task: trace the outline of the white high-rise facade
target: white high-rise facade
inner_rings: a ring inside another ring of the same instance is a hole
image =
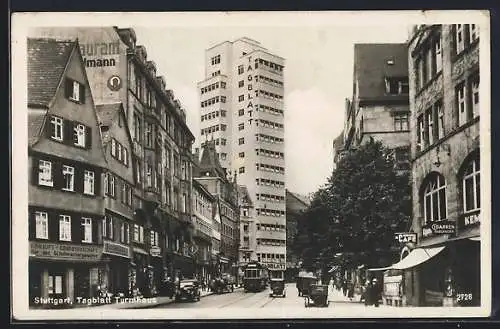
[[[256,41],[246,38],[241,38],[232,42],[226,41],[206,50],[205,55],[205,79],[197,84],[200,97],[200,141],[215,140],[216,148],[221,164],[228,172],[238,173],[238,184],[246,186],[254,206],[254,216],[241,224],[242,240],[240,244],[243,248],[240,253],[240,264],[252,260],[258,260],[272,268],[285,268],[286,260],[286,233],[284,113],[284,59],[270,53]],[[243,244],[244,239],[250,243]]]

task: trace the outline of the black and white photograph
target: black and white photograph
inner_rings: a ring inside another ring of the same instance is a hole
[[[491,310],[490,34],[489,11],[265,12],[17,13],[12,16],[12,308],[15,320],[271,319],[324,318],[489,317]]]

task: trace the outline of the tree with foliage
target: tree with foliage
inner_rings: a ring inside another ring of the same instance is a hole
[[[316,267],[319,263],[324,268],[333,261],[335,255],[348,255],[342,260],[355,264],[365,264],[369,266],[383,266],[394,261],[393,256],[398,247],[394,238],[394,233],[408,230],[411,216],[411,189],[409,172],[396,170],[393,152],[378,141],[372,140],[347,153],[339,162],[337,168],[328,179],[327,183],[314,194],[310,205],[298,225],[298,233],[292,247],[301,257],[305,267]]]

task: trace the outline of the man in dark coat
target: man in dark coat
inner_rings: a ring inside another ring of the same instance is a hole
[[[372,281],[372,292],[373,290],[372,297],[372,301],[375,307],[379,307],[379,302],[381,298],[381,293],[382,293],[380,284],[379,284],[377,279],[375,277]]]

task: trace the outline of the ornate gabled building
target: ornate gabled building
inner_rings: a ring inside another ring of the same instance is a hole
[[[240,217],[240,235],[239,258],[239,265],[243,266],[252,261],[257,260],[256,249],[256,232],[255,211],[253,203],[246,186],[238,185],[239,194],[238,192]]]
[[[30,31],[30,35],[66,37],[79,40],[89,84],[97,104],[122,103],[133,146],[130,151],[130,164],[135,171],[135,184],[133,192],[134,225],[131,229],[132,259],[132,267],[129,274],[136,288],[144,295],[153,295],[164,277],[180,275],[187,277],[194,275],[194,263],[193,254],[195,250],[193,235],[194,227],[191,214],[192,168],[191,148],[195,138],[187,126],[185,109],[175,97],[173,91],[168,89],[165,78],[158,74],[155,63],[148,57],[146,47],[137,43],[137,36],[132,28],[108,27],[75,27],[37,28]]]
[[[28,187],[29,241],[29,285],[30,305],[38,298],[63,298],[68,305],[76,296],[87,297],[96,296],[101,276],[106,266],[106,261],[102,259],[103,246],[101,224],[104,213],[104,199],[102,191],[102,177],[107,165],[101,142],[101,137],[93,99],[78,42],[41,38],[35,39],[29,38],[27,42],[28,96],[28,163],[30,182]]]
[[[205,142],[201,150],[199,165],[198,164],[199,176],[194,179],[204,186],[215,198],[214,215],[213,219],[214,223],[213,230],[212,250],[215,254],[214,260],[217,272],[226,272],[237,276],[239,241],[239,220],[238,197],[238,188],[236,182],[236,175],[231,180],[226,174],[219,161],[215,147],[215,140]]]

